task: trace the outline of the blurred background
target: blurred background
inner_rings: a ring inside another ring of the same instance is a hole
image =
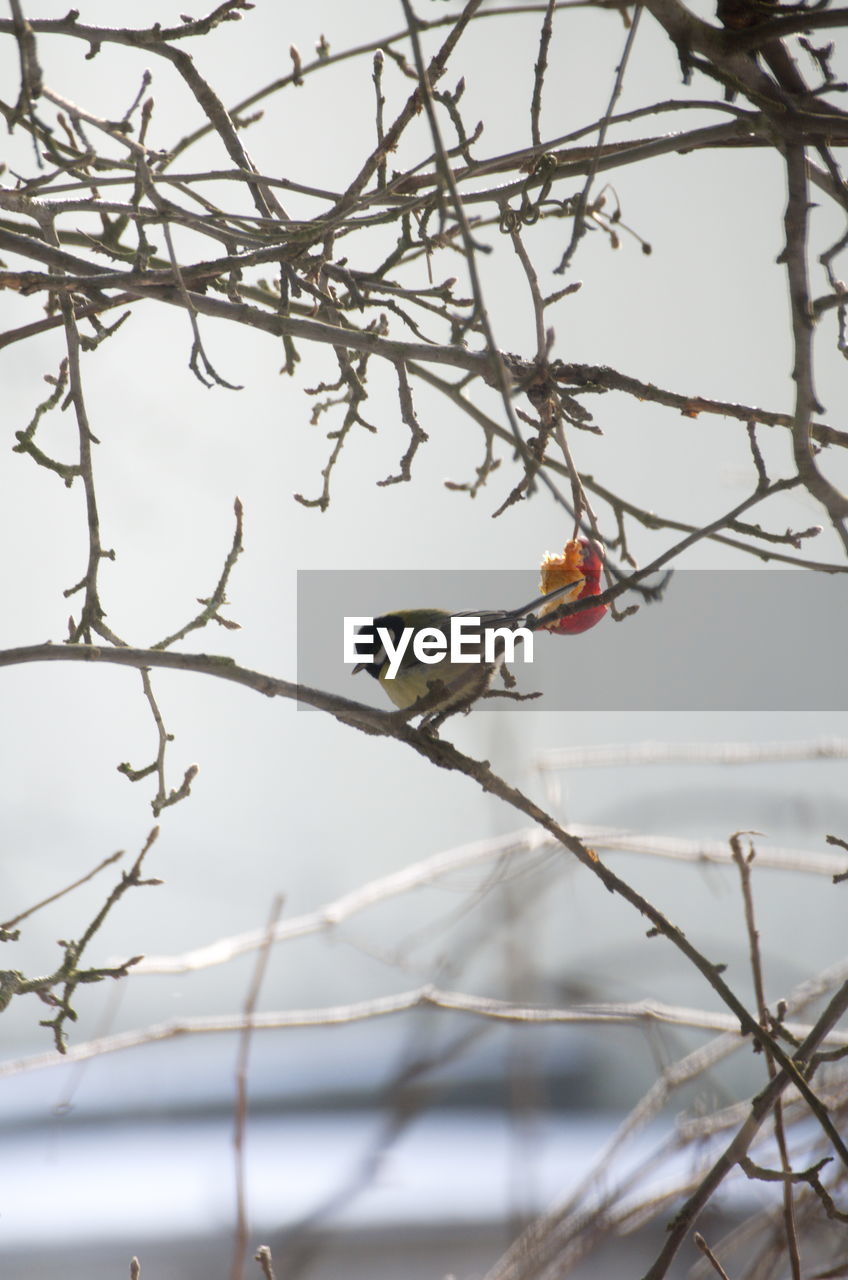
[[[326,716],[204,677],[158,670],[153,681],[169,734],[169,785],[198,763],[190,798],[164,811],[144,871],[164,883],[127,893],[96,935],[91,963],[147,957],[128,979],[79,989],[70,1050],[102,1037],[109,1051],[58,1064],[38,997],[18,997],[4,1013],[0,1108],[6,1157],[0,1177],[0,1267],[4,1275],[50,1280],[123,1276],[134,1253],[146,1274],[183,1280],[229,1274],[236,1206],[233,1142],[240,1036],[213,1022],[191,1034],[168,1034],[172,1020],[235,1019],[246,1004],[274,897],[290,933],[269,951],[256,1009],[290,1019],[250,1038],[245,1156],[250,1248],[270,1244],[281,1275],[509,1276],[492,1268],[529,1221],[555,1204],[617,1227],[573,1275],[639,1276],[655,1255],[679,1190],[730,1136],[720,1125],[681,1137],[683,1121],[729,1109],[763,1085],[763,1063],[732,1033],[716,995],[643,920],[501,802],[390,741],[356,734]],[[492,518],[517,478],[508,456],[474,499],[444,484],[472,482],[484,452],[480,431],[433,389],[416,384],[415,409],[431,440],[417,455],[412,483],[378,488],[407,447],[393,374],[372,362],[365,413],[378,432],[359,431],[341,453],[326,512],[293,500],[320,494],[332,420],[310,424],[308,389],[337,376],[332,353],[303,343],[296,377],[281,377],[282,347],[272,338],[203,318],[204,343],[221,374],[242,390],[206,389],[189,373],[190,329],[180,309],[143,307],[84,363],[104,545],[116,551],[100,577],[108,624],[131,644],[147,647],[184,624],[214,587],[232,540],[234,497],[245,506],[245,550],[230,579],[226,614],[242,625],[187,638],[181,648],[231,655],[240,665],[291,680],[336,624],[331,592],[298,611],[297,571],[398,571],[413,588],[419,570],[526,575],[529,591],[494,603],[508,607],[534,595],[539,559],[571,537],[571,523],[544,491]],[[768,1002],[794,998],[800,1022],[813,1018],[801,985],[844,964],[844,904],[831,879],[845,859],[824,837],[848,834],[844,578],[812,607],[786,566],[764,565],[712,540],[680,555],[678,569],[724,617],[724,635],[759,636],[773,700],[705,693],[697,621],[682,640],[685,697],[617,698],[595,644],[614,645],[617,681],[643,690],[646,664],[613,622],[569,640],[555,709],[479,710],[451,721],[445,735],[542,804],[685,931],[750,1006],[753,996],[742,898],[728,837],[755,831],[754,891]],[[584,283],[553,310],[556,357],[608,366],[672,390],[791,412],[793,390],[783,245],[784,176],[776,153],[747,150],[662,157],[616,171],[614,199],[651,254],[627,233],[586,235],[571,275]],[[3,963],[28,974],[48,973],[62,957],[57,939],[80,936],[152,829],[150,780],[131,784],[116,766],[144,767],[156,753],[155,729],[134,670],[38,663],[7,668],[0,677],[2,910],[7,921],[123,849],[125,858],[23,923]],[[405,27],[400,3],[261,4],[191,44],[193,56],[228,108],[291,70],[290,44],[307,64],[324,36],[331,52],[368,47],[270,98],[243,138],[259,171],[338,191],[354,178],[374,132],[371,44]],[[0,352],[8,444],[0,470],[0,648],[62,640],[88,550],[83,494],[10,449],[58,368],[63,341],[57,330]],[[591,406],[604,435],[571,432],[576,465],[646,508],[697,526],[748,495],[756,480],[744,425],[712,414],[695,418],[612,393]],[[544,5],[520,5],[471,29],[446,80],[465,75],[464,118],[485,120],[480,155],[529,146],[528,109]],[[147,143],[167,148],[204,119],[177,76],[142,50],[110,45],[89,60],[87,43],[38,36],[46,83],[101,118],[120,119],[149,67],[156,106]],[[542,109],[543,137],[557,137],[603,116],[626,32],[618,12],[577,7],[556,23]],[[478,262],[498,347],[531,357],[536,339],[525,279],[493,227]],[[702,80],[683,87],[674,48],[646,14],[635,42],[618,110],[707,94]],[[427,987],[526,1009],[590,1007],[582,1021],[495,1021],[483,1008],[430,1006],[415,997]],[[703,1231],[721,1233],[775,1203],[773,1190],[735,1179],[715,1202]],[[772,633],[745,588],[721,597],[715,583],[768,574],[770,601],[785,599],[787,658],[769,658]],[[836,426],[844,403],[844,361],[829,330],[818,340],[817,392]],[[673,1064],[712,1044],[690,1076],[651,1104],[626,1141],[612,1142],[630,1112]],[[549,292],[571,225],[556,219],[526,231]],[[807,528],[823,518],[807,493],[789,490],[769,505],[769,528]],[[38,431],[43,449],[73,459],[76,433],[70,414],[53,413]],[[792,467],[788,432],[761,428],[759,445],[774,476]],[[179,159],[185,173],[229,166],[219,142],[205,137]],[[679,537],[632,525],[629,549],[644,564]],[[32,165],[31,145],[20,129],[6,139],[7,186]],[[391,161],[400,170],[432,154],[422,117]],[[33,301],[7,291],[0,296],[4,330],[34,318]],[[387,119],[407,100],[411,81],[386,60]],[[813,211],[816,254],[842,231],[826,205]],[[180,7],[160,1],[120,20],[178,23]],[[432,261],[436,281],[465,271],[460,255],[444,249]],[[81,22],[114,26],[114,5],[85,0]],[[708,116],[690,108],[646,129],[694,128]],[[804,553],[838,562],[838,540],[826,529]],[[17,46],[0,41],[4,83],[18,84]],[[343,676],[337,691],[374,701],[378,686]],[[643,1001],[695,1012],[691,1020],[635,1011]],[[394,231],[374,228],[374,263],[393,247]],[[291,217],[314,216],[314,203],[285,192]],[[60,19],[67,9],[48,0],[25,16]],[[194,952],[245,934],[251,939],[213,956]],[[829,475],[844,487],[848,466],[828,451]],[[590,1017],[600,1006],[621,1006],[621,1019]],[[699,1265],[690,1246],[671,1275]],[[420,3],[421,17],[446,16],[446,6]],[[722,747],[752,744],[739,764]]]

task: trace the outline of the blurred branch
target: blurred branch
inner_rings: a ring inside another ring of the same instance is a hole
[[[249,1233],[246,1181],[245,1149],[248,1103],[248,1076],[252,1022],[267,967],[273,935],[283,907],[283,896],[277,895],[273,899],[265,931],[263,945],[257,956],[253,974],[246,996],[242,1015],[244,1022],[240,1035],[236,1071],[236,1099],[234,1111],[234,1131],[233,1136],[236,1197],[236,1220],[234,1235],[231,1280],[243,1280]]]
[[[267,1246],[260,1246],[257,1252],[254,1256],[254,1260],[258,1262],[260,1266],[264,1280],[276,1280],[275,1273],[273,1267],[271,1249]]]
[[[803,1070],[826,1035],[848,1009],[848,980],[834,995],[809,1033],[788,1062],[781,1064],[781,1068],[762,1092],[754,1099],[747,1118],[725,1150],[670,1224],[667,1241],[654,1263],[645,1274],[644,1280],[662,1280],[690,1229],[718,1187],[733,1167],[742,1161],[763,1122],[796,1073]]]
[[[332,1006],[246,1014],[211,1015],[171,1019],[146,1027],[117,1033],[67,1047],[63,1052],[37,1054],[0,1063],[0,1078],[50,1066],[85,1061],[95,1057],[137,1048],[190,1034],[201,1035],[270,1031],[310,1027],[335,1027],[402,1014],[418,1009],[433,1008],[498,1022],[531,1025],[638,1025],[650,1023],[719,1032],[728,1037],[728,1052],[745,1044],[745,1034],[739,1029],[738,1020],[726,1014],[669,1005],[649,1000],[559,1008],[521,1006],[503,1000],[425,986],[396,994]],[[819,1042],[843,1047],[848,1046],[848,1032],[829,1031]],[[816,1028],[809,1023],[789,1023],[788,1030],[808,1038]],[[703,1069],[703,1050],[690,1056],[698,1065],[697,1074]],[[679,1082],[684,1078],[678,1070],[671,1074]]]
[[[647,764],[715,764],[738,765],[848,758],[848,739],[824,738],[812,741],[751,743],[745,742],[647,742],[632,744],[588,745],[570,748],[556,748],[537,753],[536,766],[542,771],[557,771],[591,767],[617,767]]]
[[[709,1079],[716,1065],[738,1049],[741,1042],[729,1030],[666,1066],[649,1089],[596,1154],[579,1183],[562,1201],[541,1215],[522,1232],[486,1276],[487,1280],[551,1280],[575,1259],[583,1259],[599,1238],[625,1225],[630,1215],[643,1221],[656,1219],[663,1211],[669,1198],[678,1198],[683,1189],[677,1179],[673,1180],[671,1192],[658,1198],[651,1188],[634,1206],[629,1191],[640,1182],[639,1173],[632,1170],[618,1184],[609,1176],[616,1157],[621,1156],[627,1143],[663,1112],[675,1094],[703,1078]],[[795,1014],[834,989],[848,976],[848,966],[844,961],[794,988],[787,999],[787,1007]],[[685,1118],[679,1115],[674,1133],[661,1149],[658,1159],[705,1142],[701,1125],[687,1127]],[[698,1169],[709,1156],[702,1148],[697,1151],[695,1171],[688,1179],[690,1192],[699,1182]],[[612,1207],[625,1196],[631,1208],[615,1213]],[[733,1120],[737,1125],[745,1115]]]
[[[556,849],[556,842],[535,826],[502,837],[461,846],[428,857],[392,874],[369,881],[345,895],[311,911],[282,922],[274,931],[275,944],[326,931],[337,931],[345,921],[379,903],[429,885],[462,870],[492,861],[505,866],[505,876],[514,862],[532,853],[548,854]],[[570,825],[571,832],[597,850],[631,853],[701,864],[729,865],[733,859],[724,841],[692,840],[632,832],[576,823]],[[187,973],[227,963],[264,945],[265,930],[256,928],[177,955],[146,956],[134,970],[134,976]],[[760,867],[829,876],[843,869],[845,859],[840,855],[764,846],[757,853]]]
[[[729,839],[733,858],[739,871],[749,945],[751,968],[758,1014],[761,1025],[774,1027],[776,1020],[767,1007],[759,933],[756,925],[751,870],[756,854],[749,832],[737,832]],[[786,1244],[793,1280],[801,1280],[801,1267],[796,1214],[791,1182],[792,1169],[787,1141],[782,1098],[777,1098],[774,1108],[773,1126],[783,1175],[783,1217]],[[769,1078],[775,1080],[777,1068],[767,1046],[764,1051]],[[749,837],[748,854],[743,847],[743,835]],[[741,1167],[748,1172],[744,1160]]]
[[[462,773],[487,792],[495,795],[539,825],[603,883],[608,890],[620,896],[652,923],[649,935],[663,935],[694,966],[757,1044],[768,1046],[781,1068],[780,1077],[792,1081],[809,1103],[843,1161],[848,1165],[848,1151],[809,1086],[774,1038],[764,1030],[722,978],[722,966],[709,961],[658,909],[598,859],[597,854],[568,832],[537,804],[493,772],[486,761],[473,760],[448,742],[398,720],[397,715],[378,712],[352,701],[238,668],[234,662],[202,655],[186,655],[165,651],[136,651],[125,648],[82,650],[80,646],[37,646],[0,653],[0,666],[14,662],[77,658],[140,666],[153,665],[203,672],[231,679],[266,694],[294,698],[325,710],[347,725],[397,739],[440,768]]]
[[[535,827],[507,836],[476,842],[433,855],[389,875],[375,879],[315,910],[282,922],[274,929],[274,942],[279,943],[325,931],[335,931],[348,919],[380,903],[438,881],[458,871],[492,861],[509,863],[525,854],[553,847],[553,842]],[[251,930],[175,956],[147,956],[135,971],[140,974],[186,973],[229,962],[239,956],[256,950],[264,944],[264,930]]]

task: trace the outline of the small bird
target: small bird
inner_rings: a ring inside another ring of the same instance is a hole
[[[435,608],[400,610],[374,618],[373,623],[359,628],[356,638],[357,648],[362,652],[368,644],[371,653],[353,667],[353,675],[364,670],[378,680],[395,706],[405,711],[429,695],[432,700],[423,708],[425,720],[441,717],[447,710],[468,704],[487,690],[495,673],[504,663],[506,638],[496,634],[499,629],[512,633],[523,624],[538,620],[536,610],[567,594],[579,595],[583,579],[570,582],[515,609],[507,611],[464,611],[455,613]],[[455,628],[464,632],[461,643],[466,661],[450,661],[450,650]],[[422,661],[415,651],[434,654],[440,649],[445,651],[437,660]],[[461,624],[464,619],[479,619],[479,625]]]

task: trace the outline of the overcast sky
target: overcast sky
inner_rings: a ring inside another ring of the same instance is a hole
[[[185,622],[214,585],[232,538],[234,497],[245,504],[245,551],[231,579],[229,612],[242,630],[213,629],[184,643],[288,679],[297,673],[296,571],[370,571],[397,570],[411,590],[418,571],[467,570],[468,607],[520,604],[470,594],[497,569],[534,580],[543,552],[561,549],[572,528],[545,492],[492,518],[515,479],[508,458],[474,500],[443,485],[473,479],[484,449],[478,428],[424,386],[414,393],[430,442],[417,456],[413,484],[379,488],[406,448],[392,373],[373,366],[365,411],[379,433],[356,432],[343,452],[327,513],[300,506],[292,495],[319,493],[331,419],[312,425],[304,388],[336,377],[332,351],[305,349],[296,379],[280,377],[281,347],[270,337],[203,319],[203,338],[218,370],[244,390],[203,389],[189,372],[190,327],[180,310],[139,306],[121,331],[84,361],[104,541],[117,555],[101,572],[109,625],[132,644],[149,645]],[[167,883],[126,899],[101,935],[100,956],[179,951],[263,923],[275,891],[295,914],[435,851],[523,824],[463,779],[440,774],[395,744],[361,737],[321,716],[208,679],[161,672],[154,679],[170,732],[170,786],[193,761],[201,766],[190,800],[165,813],[149,870]],[[449,729],[458,742],[541,796],[533,758],[541,747],[606,741],[816,737],[845,733],[844,604],[835,587],[820,608],[793,584],[747,592],[755,562],[706,540],[681,558],[681,568],[726,573],[682,576],[662,608],[565,642],[554,711],[476,712]],[[775,154],[742,151],[676,156],[624,168],[613,179],[625,221],[654,247],[647,257],[625,232],[616,251],[601,232],[585,237],[572,273],[584,286],[554,309],[555,357],[606,365],[673,390],[790,411],[792,402],[785,274],[775,261],[782,246],[783,176]],[[131,785],[115,766],[149,762],[156,743],[136,672],[54,665],[9,668],[2,673],[4,898],[14,911],[85,872],[117,847],[138,850],[152,824],[149,781]],[[9,449],[57,369],[62,344],[56,332],[0,352],[7,444],[0,472],[2,647],[64,638],[70,602],[61,595],[85,570],[86,536],[82,494]],[[565,781],[560,804],[566,818],[720,839],[739,827],[761,827],[772,840],[814,850],[844,819],[844,764],[759,769],[753,782],[712,771],[584,774]],[[751,491],[754,479],[744,426],[716,417],[691,418],[611,394],[591,404],[603,436],[573,432],[576,465],[644,506],[692,523],[713,519]],[[352,59],[265,103],[265,117],[243,135],[259,170],[338,191],[355,173],[374,122],[370,60]],[[262,4],[192,48],[199,65],[229,106],[287,70],[291,43],[307,62],[323,32],[334,51],[402,27],[399,3]],[[449,83],[466,74],[465,118],[486,120],[478,155],[525,146],[539,15],[487,21],[483,37],[465,40]],[[554,40],[544,102],[543,136],[556,137],[602,114],[625,33],[614,12],[579,12]],[[146,58],[112,47],[86,62],[86,46],[40,40],[48,84],[100,116],[119,118],[136,92]],[[352,948],[319,946],[308,964],[272,969],[267,1002],[330,1003],[392,988],[410,978]],[[133,979],[109,1027],[136,1026],[174,1011],[229,1011],[242,1003],[245,974],[242,967],[172,982]],[[479,263],[499,347],[531,356],[535,340],[526,284],[493,228],[483,237],[499,251]],[[704,82],[683,86],[673,49],[645,15],[619,107],[706,94]],[[55,960],[58,931],[81,927],[104,896],[100,880],[29,923],[12,964],[42,972]],[[567,976],[580,969],[581,912],[593,912],[594,964],[623,925],[594,886],[574,904],[542,965]],[[717,634],[751,650],[751,629],[763,628],[764,692],[749,700],[744,665],[722,695],[711,697],[700,678]],[[198,107],[157,61],[150,144],[166,146],[198,124]],[[844,366],[829,329],[820,339],[819,393],[835,426],[844,410]],[[835,952],[835,897],[817,882],[811,890],[811,967]],[[689,879],[643,865],[638,873],[671,912],[701,919]],[[551,220],[527,233],[548,291],[571,224]],[[813,499],[793,492],[769,507],[769,528],[807,527],[822,520]],[[322,651],[338,610],[320,596],[299,622],[301,641]],[[73,458],[75,433],[69,413],[45,421],[38,439],[59,457]],[[21,1048],[45,1047],[34,1000],[7,1014]],[[792,465],[787,433],[761,428],[761,447],[776,475]],[[85,992],[80,1037],[103,1025],[106,991]],[[0,294],[4,328],[38,315],[30,299]],[[182,159],[184,173],[225,163],[220,147],[207,141]],[[631,550],[643,563],[673,541],[633,526]],[[669,702],[667,657],[645,667],[657,644],[676,654],[684,694]],[[384,90],[396,111],[410,85],[387,61]],[[423,121],[416,124],[396,163],[429,153]],[[813,216],[819,250],[841,231],[829,211]],[[432,263],[435,280],[463,273],[461,259],[444,251]],[[631,129],[693,128],[703,117],[692,112]],[[10,169],[32,163],[21,133],[9,139]],[[652,955],[627,990],[634,996],[658,979]],[[339,689],[371,699],[377,686],[339,674]],[[113,4],[84,4],[84,20],[114,22]],[[14,47],[0,46],[6,84],[18,76]],[[810,554],[836,559],[836,539],[824,532]],[[180,5],[156,4],[144,17],[175,21]],[[767,896],[778,923],[786,907],[779,888]],[[800,672],[816,691],[792,701]],[[291,197],[292,216],[314,212],[314,204]],[[843,459],[826,458],[835,480],[848,476]],[[394,241],[375,234],[373,262]],[[625,697],[649,681],[657,697]],[[60,17],[68,6],[48,3],[40,12]],[[685,999],[705,998],[694,979]],[[503,414],[494,391],[485,408]]]

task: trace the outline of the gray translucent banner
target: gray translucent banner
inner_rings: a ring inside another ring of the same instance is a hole
[[[488,710],[823,710],[848,709],[848,582],[846,576],[797,571],[677,571],[670,579],[659,603],[641,604],[637,614],[617,623],[607,614],[593,629],[573,637],[536,633],[531,664],[519,658],[510,667],[521,693],[541,691],[543,697],[524,703],[493,697],[480,704]],[[378,682],[365,671],[353,676],[351,664],[344,661],[344,618],[377,616],[409,608],[486,611],[517,608],[538,595],[538,576],[524,571],[354,571],[312,570],[298,572],[298,682],[389,710],[394,708]],[[633,593],[618,604],[633,604],[639,597]],[[493,688],[504,687],[496,676]]]

